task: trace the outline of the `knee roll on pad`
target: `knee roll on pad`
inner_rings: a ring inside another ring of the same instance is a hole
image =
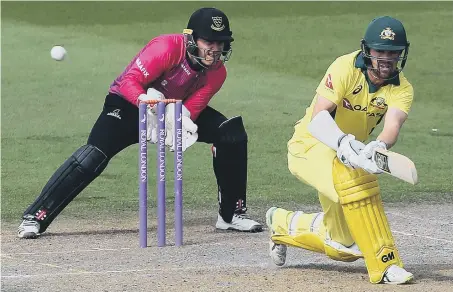
[[[340,202],[349,228],[353,238],[363,254],[368,271],[371,283],[379,283],[388,267],[395,264],[401,267],[403,266],[394,242],[392,235],[383,207],[376,175],[370,174],[361,169],[353,170],[346,167],[336,158],[334,161],[333,173],[334,185],[339,197]]]
[[[274,211],[272,218],[272,228],[273,234],[271,238],[275,243],[297,247],[316,252],[325,254],[329,257],[338,261],[349,262],[354,261],[361,257],[360,252],[351,253],[353,252],[339,243],[335,244],[330,238],[323,222],[324,213],[315,213],[307,214],[300,211],[294,212],[279,208]]]
[[[242,116],[237,116],[232,118],[231,118],[224,122],[219,126],[219,132],[220,143],[236,143],[247,142],[248,138],[245,128],[243,124]]]
[[[95,174],[101,173],[105,168],[107,164],[108,160],[107,156],[100,150],[96,147],[91,145],[86,145],[81,147],[73,153],[72,157],[75,161],[82,168],[83,172]]]
[[[362,257],[350,253],[344,252],[343,252],[328,245],[325,245],[325,252],[328,257],[334,260],[344,262],[353,262]]]
[[[324,246],[326,255],[330,258],[337,261],[347,262],[351,262],[355,261],[360,258],[364,258],[360,251],[354,251],[346,247],[341,245],[341,247],[339,243],[334,244],[334,242],[328,239],[327,238],[324,242]]]
[[[278,208],[273,212],[271,226],[272,234],[271,239],[276,243],[297,247],[320,253],[324,253],[324,245],[322,236],[320,236],[321,231],[319,227],[322,223],[323,213],[317,213],[307,214],[301,211],[290,211],[280,208]]]
[[[331,245],[325,240],[323,240],[323,236],[308,232],[307,233],[295,236],[287,235],[272,235],[271,240],[278,244],[283,244],[308,250],[319,253],[324,253],[330,258],[337,261],[346,262],[352,262],[364,256],[348,252],[346,248],[342,250],[335,247]]]

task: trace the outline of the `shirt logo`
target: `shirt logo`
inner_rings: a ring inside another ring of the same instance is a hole
[[[330,74],[329,73],[326,79],[325,86],[330,89],[332,90],[334,89],[333,86],[332,79]]]
[[[372,99],[370,103],[371,106],[381,109],[385,109],[387,106],[386,102],[385,104],[385,99],[382,97],[376,97]]]
[[[388,27],[384,29],[380,34],[381,39],[385,39],[394,40],[395,34],[391,28],[389,27]]]
[[[41,221],[45,219],[47,217],[46,213],[47,215],[47,210],[43,208],[42,208],[38,210],[35,215],[36,219]]]
[[[354,111],[353,107],[349,100],[345,98],[343,98],[342,104],[343,102],[343,107],[349,110]]]
[[[364,86],[360,85],[353,91],[353,95],[355,95],[359,93],[362,89],[363,87]]]
[[[216,31],[222,31],[225,27],[225,25],[223,25],[223,20],[221,16],[216,16],[218,17],[212,17],[213,23],[211,26],[212,29]]]
[[[141,59],[137,57],[136,61],[135,62],[137,66],[140,70],[144,76],[144,77],[148,77],[149,75],[149,74],[146,69],[143,65]]]
[[[168,84],[167,80],[163,80],[161,83],[162,86],[166,86]]]
[[[189,76],[191,75],[191,73],[184,64],[185,63],[181,63],[181,66],[186,74]]]
[[[345,98],[343,98],[342,103],[343,103],[343,107],[349,110],[353,111],[357,111],[364,112],[366,113],[368,108],[369,107],[365,106],[364,107],[358,104],[354,105],[347,99]]]
[[[109,116],[111,116],[121,120],[121,117],[119,113],[120,111],[120,109],[116,109],[111,112],[106,114]]]

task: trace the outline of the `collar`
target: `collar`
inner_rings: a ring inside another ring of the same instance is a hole
[[[362,73],[364,74],[368,84],[369,88],[369,93],[374,93],[378,91],[380,87],[375,86],[370,80],[368,75],[367,73],[367,69],[364,58],[362,52],[359,52],[356,58],[354,66],[357,68],[361,69]],[[391,84],[398,86],[400,85],[399,75],[389,80],[384,83],[381,87]]]

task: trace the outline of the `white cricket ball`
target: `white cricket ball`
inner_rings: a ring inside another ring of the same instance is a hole
[[[65,57],[67,53],[66,49],[62,46],[54,46],[51,50],[51,52],[50,53],[52,58],[57,61],[62,61]]]
[[[437,132],[439,130],[434,128],[433,127],[432,132]]]

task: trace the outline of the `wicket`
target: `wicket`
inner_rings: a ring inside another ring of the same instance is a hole
[[[174,152],[174,185],[175,199],[174,203],[175,215],[175,245],[180,247],[183,243],[183,222],[182,205],[183,197],[182,190],[183,168],[182,137],[182,102],[172,99],[166,99],[162,101],[154,100],[140,103],[139,106],[139,171],[139,239],[141,248],[147,247],[147,207],[148,203],[147,190],[148,175],[147,174],[147,155],[147,106],[157,104],[157,135],[158,139],[157,144],[157,211],[158,223],[157,228],[158,246],[162,247],[166,245],[166,182],[165,178],[166,174],[166,170],[165,133],[165,106],[170,103],[175,103],[175,107],[174,126],[175,130],[173,139],[175,147]]]

